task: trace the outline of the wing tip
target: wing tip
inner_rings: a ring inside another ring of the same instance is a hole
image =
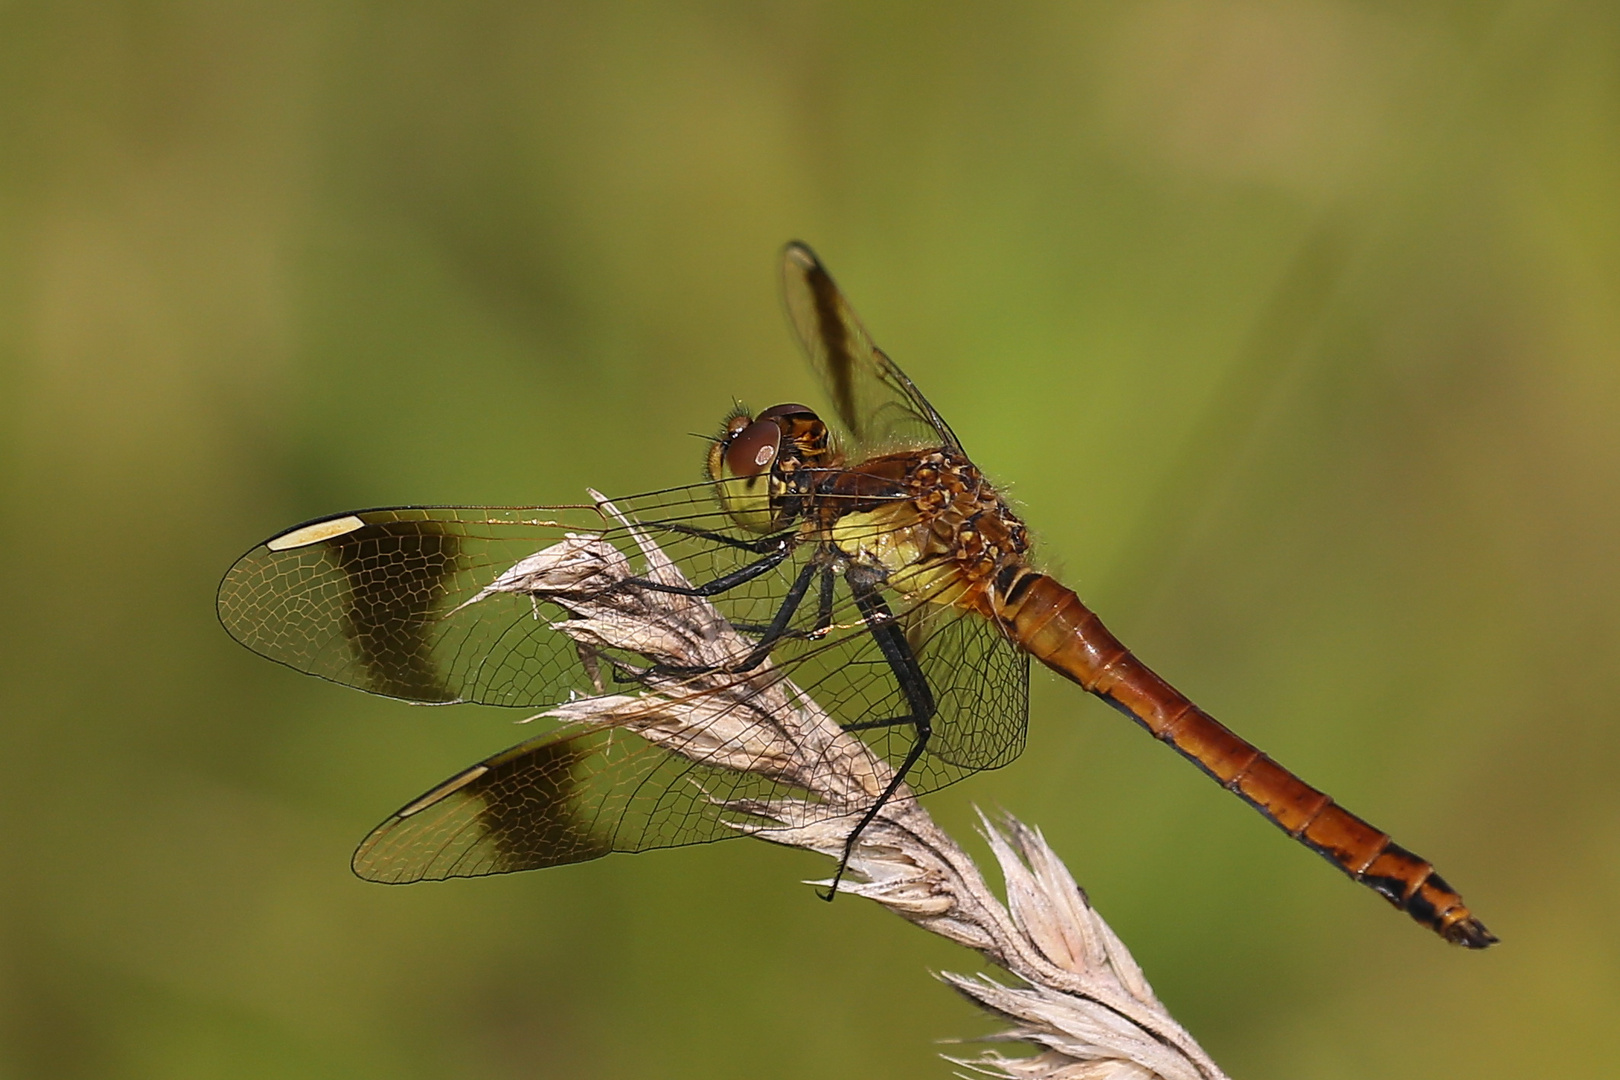
[[[826,268],[814,250],[805,241],[794,239],[787,242],[782,249],[782,260],[785,268],[799,271],[808,274],[827,275]]]

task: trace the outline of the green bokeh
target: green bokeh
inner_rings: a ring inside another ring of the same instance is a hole
[[[927,975],[980,962],[858,902],[821,905],[797,882],[827,869],[811,856],[743,842],[498,879],[388,890],[346,871],[351,845],[403,798],[515,738],[506,713],[412,709],[297,677],[234,646],[211,615],[214,583],[238,552],[286,524],[353,505],[557,501],[694,480],[701,443],[732,403],[817,399],[778,313],[773,259],[790,236],[816,245],[882,341],[1025,508],[1045,556],[1143,656],[1232,726],[1439,865],[1505,943],[1485,955],[1448,948],[1324,866],[1096,701],[1041,676],[1026,759],[933,798],[940,819],[966,832],[973,801],[1042,826],[1178,1016],[1233,1075],[1283,1078],[1600,1075],[1620,1051],[1620,226],[1620,16],[1602,4],[1200,0],[1098,3],[117,4],[70,1],[0,5],[0,766],[0,1076],[26,1078],[946,1076],[935,1041],[994,1029]]]

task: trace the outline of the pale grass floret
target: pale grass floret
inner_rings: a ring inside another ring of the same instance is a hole
[[[1033,1047],[1034,1055],[1011,1056],[989,1051],[974,1059],[948,1059],[978,1074],[1022,1080],[1217,1080],[1225,1075],[1157,1000],[1141,971],[1039,833],[1011,819],[983,829],[1005,879],[1007,902],[1000,901],[970,858],[902,787],[860,834],[838,890],[877,902],[925,929],[974,949],[1020,981],[1010,986],[986,976],[940,975],[946,983],[1012,1025],[992,1041]],[[840,858],[851,828],[893,777],[891,766],[838,724],[767,661],[748,673],[644,677],[644,690],[574,700],[545,714],[580,726],[622,728],[704,766],[753,773],[806,793],[807,797],[717,802],[714,808],[742,833]],[[575,640],[588,666],[604,650],[631,651],[653,664],[684,668],[721,667],[752,648],[705,599],[636,588],[604,588],[636,574],[625,556],[605,540],[579,535],[523,560],[479,594],[517,593],[554,602],[574,616],[556,626]],[[686,582],[649,536],[637,535],[648,579],[676,586]],[[597,497],[605,514],[620,517],[611,505]]]

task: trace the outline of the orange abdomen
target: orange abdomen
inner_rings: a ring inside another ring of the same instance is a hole
[[[1025,649],[1048,666],[1123,711],[1297,839],[1449,941],[1472,948],[1485,948],[1498,940],[1469,912],[1461,897],[1425,861],[1391,841],[1389,836],[1337,805],[1328,795],[1311,787],[1210,716],[1136,658],[1068,588],[1044,573],[1014,566],[998,576],[998,593],[989,602],[990,612]]]

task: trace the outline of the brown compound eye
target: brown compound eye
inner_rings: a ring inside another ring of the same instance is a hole
[[[766,410],[759,415],[758,420],[775,420],[779,418],[800,420],[817,421],[818,417],[813,411],[804,405],[793,403],[787,403],[774,406]]]
[[[775,459],[779,450],[782,436],[781,428],[769,420],[758,420],[746,425],[728,441],[725,451],[725,468],[728,475],[744,478],[756,477],[767,470]]]

